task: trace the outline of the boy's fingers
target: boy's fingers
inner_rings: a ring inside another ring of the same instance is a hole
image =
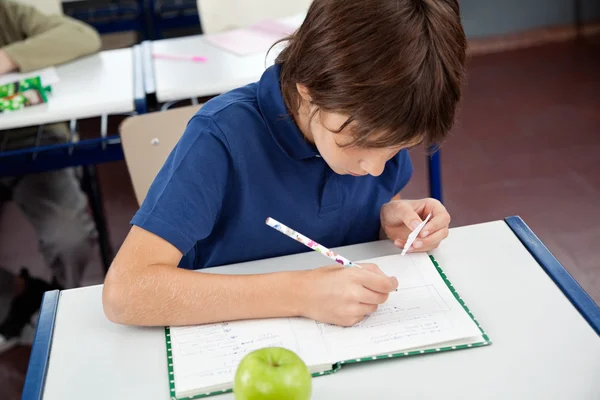
[[[409,252],[420,251],[427,251],[438,247],[441,242],[448,236],[449,232],[448,227],[441,229],[425,238],[418,237],[413,243]]]
[[[451,219],[449,214],[445,208],[442,204],[436,201],[436,204],[431,212],[431,218],[423,228],[418,236],[423,237],[428,236],[435,232],[448,227],[450,223]]]
[[[394,291],[398,285],[398,280],[394,277],[389,277],[376,273],[367,270],[365,271],[360,271],[364,273],[359,274],[360,283],[366,288],[376,292],[383,293],[388,293]]]
[[[441,214],[443,215],[432,216],[425,226],[424,226],[418,236],[423,238],[428,236],[440,230],[442,230],[448,227],[450,222],[450,216],[446,213]]]
[[[388,293],[377,292],[364,288],[363,289],[360,294],[360,302],[366,304],[374,304],[376,305],[385,303],[389,297]]]
[[[382,207],[382,215],[381,222],[387,226],[399,226],[406,225],[413,231],[422,221],[418,214],[414,211],[408,202],[402,201],[393,201],[386,204]]]

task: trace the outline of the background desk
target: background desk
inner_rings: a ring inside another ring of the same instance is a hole
[[[61,81],[52,86],[52,91],[47,104],[31,107],[15,112],[0,113],[0,130],[46,124],[55,122],[94,117],[104,114],[112,114],[130,112],[135,111],[134,92],[134,58],[132,48],[123,49],[101,52],[58,67],[57,72]]]
[[[193,36],[147,42],[143,43],[144,59],[144,65],[148,67],[148,80],[154,80],[150,84],[146,84],[146,89],[153,93],[155,91],[158,102],[167,102],[198,97],[214,96],[259,80],[265,69],[272,64],[277,54],[277,48],[273,49],[267,58],[267,53],[254,54],[245,56],[238,56],[209,43],[202,34]],[[151,58],[153,53],[175,55],[204,56],[209,60],[204,63],[197,63],[185,61],[156,59]],[[302,22],[304,15],[281,19],[298,27]]]
[[[0,115],[0,130],[47,124],[113,114],[121,114],[135,112],[142,113],[146,112],[146,106],[140,52],[139,47],[101,52],[58,67],[57,71],[61,81],[52,85],[53,91],[49,100],[46,104]],[[93,164],[123,159],[119,136],[109,136],[103,130],[101,137],[97,138],[50,146],[42,146],[11,151],[0,150],[0,176],[25,174],[72,166]]]
[[[568,277],[549,259],[542,266],[554,271],[550,277],[534,258],[547,257],[542,245],[519,220],[512,218],[509,225],[503,221],[452,229],[450,234],[434,255],[493,342],[488,347],[347,366],[335,374],[314,379],[313,399],[396,399],[400,397],[411,399],[590,399],[600,399],[600,338],[591,325],[600,326],[599,308],[576,285],[569,289]],[[169,394],[163,329],[129,327],[112,324],[104,316],[101,303],[101,285],[79,289],[48,293],[44,301],[25,384],[24,399],[64,400],[73,399],[125,399],[166,400]],[[254,273],[285,269],[289,270],[314,267],[331,262],[313,251],[302,254],[223,267],[210,271],[225,273]],[[340,252],[355,261],[399,252],[389,243],[384,241],[343,248]],[[214,398],[221,400],[234,398],[230,393]],[[552,280],[565,287],[564,294]],[[532,250],[533,258],[521,240]],[[565,296],[574,299],[575,307]]]

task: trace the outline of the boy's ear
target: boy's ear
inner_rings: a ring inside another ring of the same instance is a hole
[[[298,92],[304,101],[311,103],[312,102],[312,98],[308,89],[305,85],[298,83],[296,85]]]

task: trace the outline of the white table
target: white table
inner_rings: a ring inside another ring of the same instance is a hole
[[[350,365],[332,375],[314,378],[313,399],[434,399],[600,399],[600,337],[591,327],[600,325],[599,309],[593,302],[580,314],[519,240],[535,247],[538,256],[543,246],[526,227],[514,231],[503,220],[489,223],[452,229],[449,236],[433,254],[493,342],[491,346],[475,349]],[[119,326],[107,321],[102,310],[100,286],[49,293],[44,303],[24,392],[30,398],[40,398],[43,391],[43,400],[94,399],[127,399],[164,400],[169,398],[164,329]],[[314,252],[234,265],[211,270],[223,273],[258,273],[283,268],[288,270],[320,266],[331,262]],[[356,260],[391,254],[398,252],[388,241],[341,248],[341,253]],[[568,296],[581,299],[586,293],[567,290]],[[214,399],[233,399],[233,394],[223,394]],[[583,313],[590,319],[591,325],[583,318]],[[45,385],[42,378],[47,369]]]
[[[191,98],[217,95],[259,80],[266,68],[272,64],[281,46],[274,47],[268,56],[264,53],[241,56],[229,52],[211,44],[206,40],[204,34],[186,37],[160,40],[151,43],[144,55],[144,64],[150,66],[147,70],[146,89],[156,93],[156,97],[159,102],[167,102]],[[208,61],[204,63],[196,63],[187,61],[156,59],[151,58],[152,53],[191,56],[202,56],[207,57]],[[299,27],[305,15],[283,18],[282,21]]]
[[[133,49],[128,48],[101,52],[58,67],[56,68],[61,82],[52,85],[52,91],[48,103],[13,112],[9,112],[0,114],[0,130],[10,129],[99,116],[105,114],[116,114],[134,111],[135,107],[136,92],[134,74],[134,64]]]

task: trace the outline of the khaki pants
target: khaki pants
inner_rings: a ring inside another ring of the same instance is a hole
[[[37,235],[39,249],[57,282],[66,289],[81,285],[81,278],[94,250],[97,234],[94,223],[88,211],[87,197],[80,187],[80,181],[74,167],[17,177],[0,177],[0,190],[16,203],[34,227]],[[67,129],[62,125],[53,125],[45,128],[42,135],[36,139],[37,129],[30,128],[0,132],[0,142],[3,146],[3,151],[34,146],[36,144],[43,145],[67,141]]]

